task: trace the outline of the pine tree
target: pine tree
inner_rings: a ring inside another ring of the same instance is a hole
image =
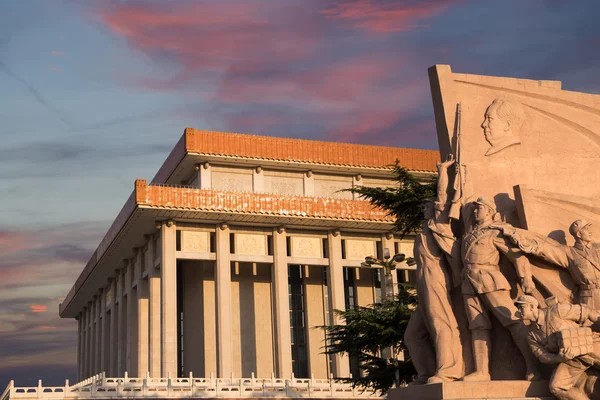
[[[363,375],[339,379],[362,389],[372,388],[385,393],[391,388],[410,382],[416,373],[410,359],[401,362],[399,355],[405,351],[404,335],[410,316],[417,303],[416,292],[413,286],[403,283],[399,288],[398,296],[394,299],[384,299],[379,303],[364,307],[356,307],[345,311],[333,310],[344,322],[339,325],[319,327],[325,331],[328,343],[325,353],[330,354],[343,353],[358,361]],[[373,187],[359,186],[345,190],[358,194],[360,198],[370,201],[375,206],[387,211],[389,215],[395,217],[394,227],[401,237],[419,230],[423,220],[423,199],[435,197],[436,193],[436,181],[422,182],[399,165],[397,160],[394,169],[396,187]]]

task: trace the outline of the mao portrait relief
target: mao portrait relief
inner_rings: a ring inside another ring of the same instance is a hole
[[[496,98],[488,107],[485,113],[485,118],[481,126],[483,128],[485,139],[491,146],[484,155],[488,156],[497,153],[510,146],[516,145],[521,143],[520,134],[521,127],[525,119],[525,113],[522,105],[514,100],[503,98]]]

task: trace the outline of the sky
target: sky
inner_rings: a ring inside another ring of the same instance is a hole
[[[426,68],[436,64],[450,64],[455,72],[563,81],[563,89],[600,94],[600,28],[597,23],[600,7],[598,0],[194,0],[127,1],[123,0],[5,0],[0,2],[0,357],[0,393],[12,378],[18,385],[63,384],[66,377],[74,383],[76,372],[76,321],[58,318],[58,306],[140,178],[150,180],[186,128],[415,148],[438,149]]]

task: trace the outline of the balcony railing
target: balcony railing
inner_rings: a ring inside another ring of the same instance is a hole
[[[333,379],[298,379],[293,376],[289,379],[272,378],[257,378],[253,376],[249,378],[194,378],[191,373],[187,378],[152,378],[148,375],[144,378],[129,378],[126,372],[124,377],[110,378],[101,373],[70,386],[68,380],[63,387],[43,387],[41,379],[36,387],[14,387],[14,381],[10,381],[0,400],[23,399],[50,399],[125,398],[226,398],[279,397],[298,398],[302,397],[317,398],[380,398],[380,393],[375,391],[355,389],[349,384],[338,383]]]

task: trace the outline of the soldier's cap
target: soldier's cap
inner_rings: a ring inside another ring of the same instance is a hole
[[[583,228],[587,226],[591,226],[591,223],[589,223],[584,219],[581,219],[574,221],[571,225],[569,229],[570,234],[575,237],[577,233],[579,233]]]
[[[528,304],[533,305],[536,309],[539,305],[539,303],[535,297],[530,295],[521,295],[514,304],[518,306],[520,304]]]
[[[477,199],[474,203],[478,205],[484,205],[488,207],[492,212],[492,213],[496,213],[496,208],[494,202],[487,198],[483,196],[481,196],[477,198]]]

